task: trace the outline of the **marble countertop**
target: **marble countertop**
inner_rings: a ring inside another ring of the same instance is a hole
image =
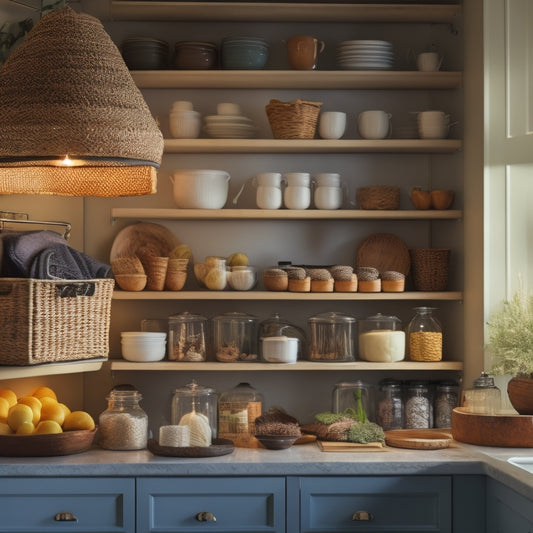
[[[387,447],[380,451],[336,452],[322,452],[316,443],[297,445],[285,450],[274,450],[237,448],[230,454],[218,457],[200,458],[172,458],[153,455],[150,451],[108,451],[94,445],[89,451],[79,454],[55,457],[8,457],[0,457],[0,477],[115,476],[124,477],[135,476],[319,476],[354,475],[358,476],[393,475],[487,475],[501,482],[529,499],[533,500],[533,474],[511,464],[506,460],[512,457],[533,457],[533,448],[498,448],[474,446],[453,441],[452,447],[438,450],[415,450]]]

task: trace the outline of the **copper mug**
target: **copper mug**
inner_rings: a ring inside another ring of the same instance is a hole
[[[313,70],[317,68],[317,63],[318,55],[325,49],[325,43],[311,36],[293,36],[287,40],[286,44],[287,48],[287,55],[290,66],[296,70]]]

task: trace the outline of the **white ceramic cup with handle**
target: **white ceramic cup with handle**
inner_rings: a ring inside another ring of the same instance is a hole
[[[443,59],[437,52],[424,52],[417,55],[417,59],[416,61],[418,70],[426,72],[438,71],[440,69]]]
[[[448,136],[450,125],[450,115],[442,111],[437,111],[432,110],[428,111],[423,111],[418,113],[417,118],[419,137],[423,139],[442,139]]]
[[[380,110],[366,110],[358,114],[357,124],[359,133],[362,138],[371,140],[384,139],[390,136],[391,132],[391,123],[392,115],[386,111]]]
[[[319,119],[319,129],[318,127],[319,136],[323,139],[339,139],[344,135],[346,127],[346,113],[337,111],[325,111],[320,114]]]

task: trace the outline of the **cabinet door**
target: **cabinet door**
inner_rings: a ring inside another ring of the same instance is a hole
[[[487,482],[487,533],[533,533],[533,503],[517,493],[500,483],[494,480],[489,478]]]
[[[138,480],[137,491],[137,514],[138,518],[137,533],[158,532],[188,533],[204,531],[252,533],[256,532],[285,533],[285,479],[280,477],[270,478],[264,477],[242,478],[183,478],[142,478]]]
[[[372,532],[451,532],[451,519],[452,515],[451,502],[451,478],[447,476],[395,477],[320,477],[302,478],[300,483],[301,533]]]
[[[38,533],[43,532],[130,533],[135,532],[135,479],[106,478],[3,478],[0,484],[0,532]]]

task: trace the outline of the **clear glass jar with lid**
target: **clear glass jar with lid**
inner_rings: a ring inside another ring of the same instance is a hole
[[[168,354],[169,360],[188,362],[196,362],[205,361],[207,352],[206,346],[207,324],[207,318],[187,312],[183,312],[169,317],[168,322],[169,331]]]
[[[355,414],[359,414],[364,413],[369,421],[375,421],[374,406],[375,402],[374,391],[372,386],[360,380],[350,382],[340,382],[335,385],[333,392],[333,413],[343,413],[348,410]]]
[[[386,431],[394,429],[402,429],[405,424],[405,417],[402,385],[400,381],[391,379],[385,379],[380,381],[378,388],[378,397],[376,419],[377,424],[381,426]]]
[[[473,381],[473,389],[468,389],[463,392],[463,400],[462,404],[470,413],[493,415],[497,414],[501,407],[501,392],[494,382],[494,378],[489,376],[487,372],[482,372],[480,377]]]
[[[139,403],[142,398],[140,392],[130,385],[120,385],[113,388],[107,397],[108,408],[99,415],[99,424],[100,444],[103,448],[113,450],[137,450],[146,448],[148,436],[148,417],[144,410],[140,407]]]
[[[459,405],[459,386],[457,382],[453,381],[443,381],[438,383],[437,382],[434,404],[434,426],[437,428],[451,428],[452,410]]]
[[[205,427],[204,431],[209,434],[209,440],[217,437],[217,395],[215,389],[202,386],[193,380],[191,383],[183,387],[175,389],[171,404],[171,423],[174,425],[189,425],[190,416],[196,417],[195,424],[196,429],[201,429]]]
[[[213,347],[216,360],[222,362],[252,362],[258,360],[257,335],[258,318],[254,316],[244,313],[236,312],[231,312],[213,317],[212,322],[212,331]]]
[[[412,382],[408,384],[405,406],[405,425],[406,429],[428,429],[432,427],[432,408],[428,383],[422,382]]]
[[[289,322],[278,313],[273,313],[270,317],[260,322],[258,328],[258,335],[260,356],[262,360],[266,360],[264,350],[264,340],[268,338],[285,337],[291,339],[297,339],[297,359],[301,359],[306,340],[305,332],[299,327]]]
[[[334,312],[326,312],[309,317],[308,322],[309,331],[308,348],[308,359],[314,361],[351,361],[355,360],[356,351],[355,344],[355,340],[356,318],[350,315]]]
[[[443,334],[441,325],[434,315],[435,308],[429,307],[416,307],[414,316],[411,320],[407,328],[409,359],[415,361],[442,361]]]
[[[358,340],[359,350],[358,354],[360,359],[373,362],[394,362],[403,360],[405,357],[405,333],[402,328],[402,322],[395,316],[388,316],[378,313],[359,322],[359,335]]]

